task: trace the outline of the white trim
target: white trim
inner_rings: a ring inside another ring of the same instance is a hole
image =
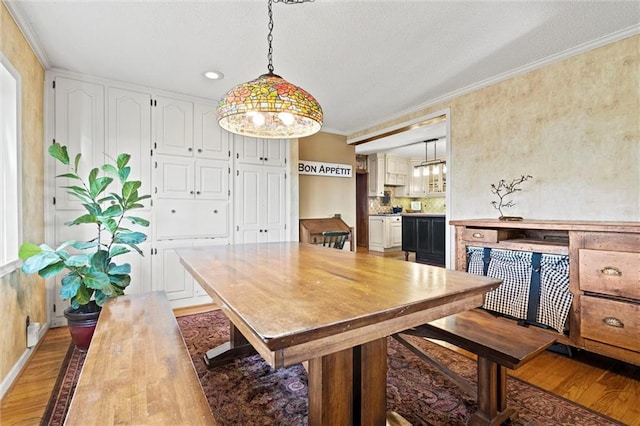
[[[51,62],[48,57],[39,40],[28,21],[24,16],[17,5],[17,0],[4,0],[3,2],[15,22],[33,51],[36,57],[45,70],[51,67]]]
[[[395,114],[381,121],[356,130],[349,131],[347,135],[352,135],[393,121],[447,101],[478,90],[485,87],[504,81],[517,76],[595,49],[624,39],[640,33],[640,24],[636,24],[594,40],[590,41],[531,63],[514,69],[462,88],[429,100],[427,102]],[[349,144],[366,137],[362,136],[348,140]]]
[[[6,394],[20,375],[23,370],[26,366],[38,347],[47,331],[49,328],[49,323],[47,323],[38,331],[37,344],[31,348],[26,349],[12,368],[0,383],[0,399],[4,398]]]

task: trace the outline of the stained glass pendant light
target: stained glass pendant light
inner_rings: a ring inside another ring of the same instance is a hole
[[[278,139],[283,138],[297,138],[311,135],[319,131],[322,125],[323,117],[322,108],[313,96],[303,89],[290,83],[278,75],[273,73],[272,55],[273,25],[272,4],[273,0],[268,0],[269,32],[267,37],[268,43],[268,73],[261,75],[257,79],[242,83],[232,88],[219,102],[217,109],[219,123],[222,128],[232,133],[253,137]],[[286,4],[307,2],[312,0],[275,0]]]

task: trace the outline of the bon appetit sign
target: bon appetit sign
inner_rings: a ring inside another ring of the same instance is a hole
[[[301,161],[298,162],[298,170],[299,174],[308,175],[316,175],[338,177],[348,178],[352,177],[352,166],[345,164],[326,163],[307,161]]]

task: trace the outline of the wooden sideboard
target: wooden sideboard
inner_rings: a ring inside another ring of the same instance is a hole
[[[558,342],[628,362],[640,366],[640,222],[549,221],[538,220],[506,221],[488,219],[450,220],[456,231],[456,248],[455,269],[467,270],[467,246],[563,255],[569,256],[569,285],[573,300],[568,320],[568,329],[563,333],[552,332],[558,336]]]

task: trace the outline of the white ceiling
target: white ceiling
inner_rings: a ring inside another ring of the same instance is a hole
[[[316,0],[311,3],[294,5],[274,4],[273,61],[276,73],[313,94],[323,106],[325,118],[323,130],[348,135],[472,87],[479,87],[505,75],[583,48],[637,33],[640,26],[640,1],[430,1]],[[235,84],[252,79],[267,71],[267,0],[136,1],[4,0],[46,67],[63,69],[216,100]],[[210,82],[201,75],[210,68],[224,72],[224,80]]]

